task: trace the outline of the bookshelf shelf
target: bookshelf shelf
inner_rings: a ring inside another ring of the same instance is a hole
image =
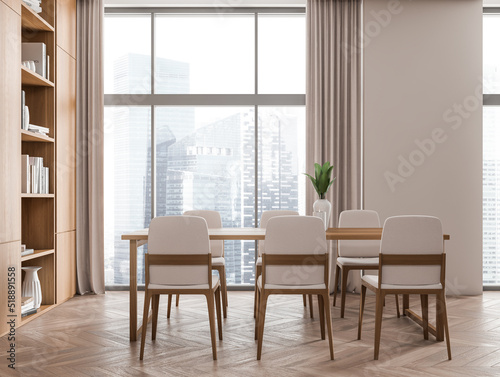
[[[25,130],[21,130],[21,140],[27,142],[37,142],[54,143],[54,138],[40,134],[39,134]]]
[[[45,20],[35,12],[28,6],[23,3],[21,5],[22,12],[22,16],[21,20],[23,29],[27,29],[31,31],[45,31],[54,32],[54,28]]]
[[[56,305],[41,305],[37,313],[32,314],[28,316],[24,317],[21,318],[21,324],[23,325],[32,320],[43,314],[49,310],[53,309]]]
[[[35,72],[32,71],[21,65],[21,79],[22,85],[31,86],[33,86],[54,87],[54,83],[44,78]]]
[[[21,196],[21,198],[40,199],[50,199],[54,198],[54,194],[36,194],[26,193],[22,193]]]
[[[36,251],[32,254],[21,257],[21,262],[27,261],[30,260],[42,257],[47,255],[54,254],[55,250],[53,249],[43,249],[41,250],[34,250]]]

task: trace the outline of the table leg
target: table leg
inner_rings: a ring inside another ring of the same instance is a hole
[[[130,240],[130,289],[130,329],[130,341],[137,341],[137,240]]]

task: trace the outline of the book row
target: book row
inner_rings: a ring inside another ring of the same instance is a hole
[[[21,157],[22,172],[21,170],[21,193],[44,194],[49,194],[49,168],[43,166],[43,157],[30,157],[29,155],[23,154]]]

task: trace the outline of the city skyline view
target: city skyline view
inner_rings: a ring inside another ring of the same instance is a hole
[[[299,175],[303,169],[304,158],[297,155],[305,150],[300,144],[305,139],[298,134],[304,130],[304,109],[300,107],[259,107],[258,158],[257,200],[259,211],[255,215],[255,107],[223,107],[207,109],[196,107],[178,107],[156,106],[154,110],[155,124],[156,216],[178,215],[189,209],[210,209],[220,211],[224,227],[254,227],[262,211],[272,209],[290,209],[303,211],[304,202],[299,202],[299,182],[305,183]],[[106,119],[112,128],[106,148],[106,166],[110,173],[107,177],[106,226],[106,284],[111,285],[127,284],[129,274],[128,245],[119,238],[123,232],[147,227],[152,217],[151,116],[150,107],[106,107]],[[224,242],[228,284],[254,284],[255,242],[245,241]],[[149,71],[148,56],[137,54],[127,54],[115,61],[115,89],[127,92]],[[189,64],[165,59],[156,59],[158,71],[167,73],[176,78],[163,80],[166,86],[157,88],[162,92],[187,90],[189,83]],[[143,255],[147,249],[145,245],[138,258],[138,282],[144,282]],[[197,124],[198,109],[211,120],[207,125]],[[305,188],[300,189],[303,198]]]

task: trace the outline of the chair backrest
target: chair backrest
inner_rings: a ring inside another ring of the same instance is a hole
[[[396,216],[387,218],[384,224],[381,243],[381,259],[383,255],[404,255],[408,256],[417,255],[442,255],[444,251],[442,226],[441,222],[438,218],[429,216]],[[382,274],[381,283],[386,284],[409,285],[415,285],[436,284],[444,281],[441,272],[445,270],[439,265],[414,265],[410,266],[406,265],[384,265],[381,261]]]
[[[263,258],[263,274],[265,268],[265,284],[297,285],[328,284],[328,275],[325,275],[325,265],[319,265],[315,262],[315,258],[324,257],[327,251],[326,235],[323,222],[320,218],[309,216],[293,216],[279,216],[271,218],[267,224],[266,229],[266,240]],[[267,266],[265,260],[268,255],[282,255],[293,254],[310,255],[305,262],[299,265]],[[327,272],[328,274],[328,265],[326,265]]]
[[[184,212],[184,215],[201,217],[205,219],[207,223],[208,228],[222,228],[222,222],[220,214],[218,211],[204,210],[190,210]],[[210,245],[212,257],[224,257],[224,241],[220,240],[211,240]]]
[[[298,216],[300,214],[296,211],[288,210],[269,210],[267,211],[263,211],[261,216],[260,223],[260,228],[266,228],[268,222],[271,218],[279,216],[294,216],[294,215]],[[262,254],[262,251],[264,248],[265,241],[258,241],[258,254],[259,258]]]
[[[340,240],[338,244],[338,256],[343,257],[378,257],[380,250],[380,241],[376,240]],[[339,219],[339,228],[380,228],[380,221],[378,213],[376,211],[368,210],[347,210],[342,212],[341,213]]]
[[[167,216],[165,217],[157,217],[152,220],[149,227],[148,242],[148,253],[151,255],[162,254],[160,255],[179,254],[210,254],[210,248],[207,223],[204,218],[191,216]],[[207,265],[160,265],[152,265],[149,269],[149,284],[155,284],[177,285],[206,284],[209,282],[208,259],[207,260]]]

